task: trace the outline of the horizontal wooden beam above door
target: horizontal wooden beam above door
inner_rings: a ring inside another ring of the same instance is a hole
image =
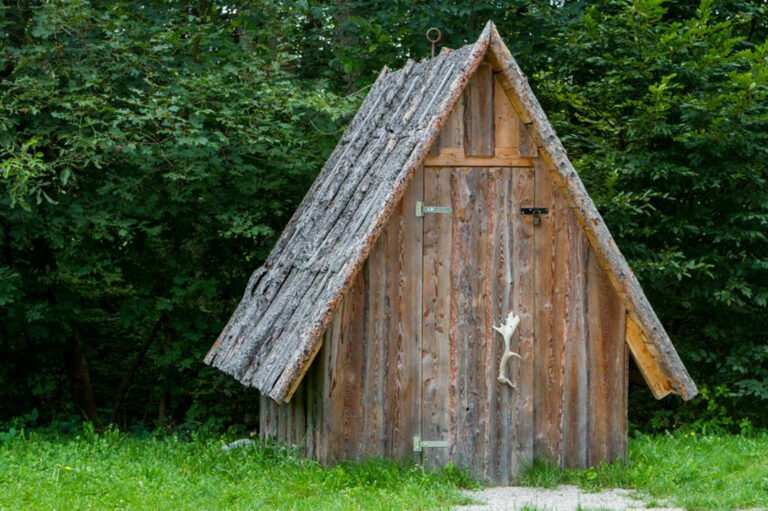
[[[466,156],[460,146],[455,148],[443,148],[439,154],[427,156],[424,162],[424,167],[516,167],[529,168],[533,167],[536,158],[519,156],[508,154],[498,154],[490,157],[474,156]]]

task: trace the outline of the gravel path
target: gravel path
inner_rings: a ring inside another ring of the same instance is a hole
[[[637,497],[633,498],[635,491],[623,489],[611,489],[593,493],[583,491],[576,486],[562,485],[552,489],[525,487],[499,487],[489,488],[479,491],[468,491],[467,494],[477,501],[486,503],[458,507],[457,510],[466,511],[520,511],[526,506],[537,511],[653,511],[655,510],[645,507],[645,503]],[[678,508],[656,508],[656,511],[684,511]]]

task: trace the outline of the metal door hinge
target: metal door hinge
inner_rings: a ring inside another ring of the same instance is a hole
[[[452,213],[452,207],[431,206],[427,206],[421,201],[416,201],[416,217],[422,217],[428,213]]]
[[[413,437],[414,447],[414,453],[421,453],[423,450],[423,448],[448,448],[450,443],[446,440],[439,440],[427,441],[423,440],[418,436]]]

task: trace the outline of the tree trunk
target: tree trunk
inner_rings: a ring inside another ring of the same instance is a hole
[[[141,364],[161,324],[166,315],[162,315],[153,323],[145,337],[134,361],[129,370],[124,376],[119,388],[116,396],[110,421],[112,423],[116,423],[118,414],[123,400],[132,382],[136,372]]]
[[[158,408],[158,426],[162,427],[166,424],[169,413],[170,405],[170,393],[169,384],[167,380],[167,368],[164,368],[164,370],[160,377],[160,386],[162,390],[162,394]],[[167,358],[171,350],[171,335],[170,328],[166,325],[165,332],[165,342],[162,350]]]
[[[359,43],[359,39],[358,35],[345,26],[348,19],[353,14],[353,7],[349,5],[348,0],[336,3],[336,11],[334,15],[335,30],[334,36],[336,40],[336,46],[343,49],[356,48]],[[356,90],[356,81],[360,76],[360,70],[352,70],[344,73],[345,88],[348,94]]]
[[[80,343],[79,333],[75,330],[66,349],[64,358],[68,377],[71,396],[73,403],[78,410],[85,415],[88,420],[93,421],[97,418],[97,410],[87,362]]]

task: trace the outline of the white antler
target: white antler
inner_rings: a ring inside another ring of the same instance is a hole
[[[494,329],[502,335],[504,343],[504,352],[500,361],[499,372],[497,380],[499,383],[508,385],[514,389],[515,385],[505,374],[505,367],[508,360],[513,356],[522,359],[520,355],[510,350],[510,342],[511,338],[519,324],[520,320],[519,316],[516,316],[513,311],[510,311],[506,318],[505,322],[498,326],[493,326]]]

